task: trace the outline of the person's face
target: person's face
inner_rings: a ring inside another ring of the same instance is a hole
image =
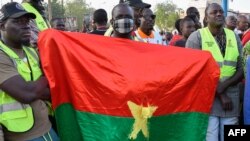
[[[186,38],[188,38],[191,34],[191,33],[195,31],[195,23],[194,22],[190,20],[191,21],[185,21],[183,24],[182,29],[181,27],[182,35]]]
[[[229,17],[226,21],[226,25],[229,29],[234,30],[236,28],[237,24],[237,19],[233,16]]]
[[[113,20],[115,20],[125,18],[134,19],[134,12],[133,11],[130,7],[126,6],[120,6],[122,7],[117,7],[114,12],[113,16]]]
[[[166,40],[169,41],[172,39],[172,34],[170,33],[166,33]]]
[[[222,27],[224,25],[225,21],[224,12],[221,6],[217,4],[212,4],[214,5],[211,5],[207,11],[206,22],[207,20],[208,25],[212,26],[213,27]]]
[[[243,17],[239,19],[238,28],[239,30],[246,31],[248,28],[248,23],[249,25],[248,20],[246,17]]]
[[[148,9],[145,9],[143,12],[141,20],[141,25],[140,27],[144,29],[151,30],[153,30],[153,27],[155,23],[155,17],[157,17],[153,14],[152,10]]]
[[[140,19],[142,17],[142,13],[143,9],[141,8],[139,8],[133,7],[134,12],[134,16],[135,26],[138,27],[139,27],[141,22]]]
[[[114,11],[112,17],[111,23],[114,29],[115,25],[114,24],[116,20],[125,19],[129,19],[134,20],[134,16],[133,9],[131,7],[127,6],[119,6],[121,7],[117,7]],[[122,34],[120,33],[115,30],[113,31],[116,32],[117,35]],[[129,33],[124,33],[127,34],[131,34]],[[133,24],[132,26],[134,26]]]
[[[58,30],[65,31],[66,29],[65,28],[65,24],[63,20],[55,20],[53,26],[54,28]]]
[[[13,42],[18,44],[19,43],[23,44],[28,46],[30,42],[31,32],[30,25],[29,27],[30,18],[26,16],[21,16],[21,17],[13,19],[11,18],[7,19],[6,21],[1,24],[1,30],[3,34],[4,38],[5,38]]]

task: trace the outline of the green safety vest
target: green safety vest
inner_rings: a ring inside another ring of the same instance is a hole
[[[205,50],[210,52],[220,67],[220,81],[222,81],[222,82],[234,75],[236,71],[237,61],[239,56],[239,52],[237,42],[236,37],[234,32],[228,29],[224,29],[226,36],[226,47],[225,54],[224,58],[217,43],[215,39],[207,27],[205,28],[199,29],[200,35],[201,33],[202,46],[202,50]]]
[[[28,3],[22,3],[23,8],[28,12],[30,12],[36,15],[36,20],[35,18],[36,24],[37,26],[40,31],[42,31],[49,28],[48,22],[46,22],[39,12],[30,4]]]
[[[9,131],[16,132],[24,132],[32,128],[34,121],[32,109],[29,104],[24,104],[17,101],[6,93],[0,89],[0,124],[7,128]],[[26,47],[22,47],[27,57],[28,62],[30,67],[27,66],[24,61],[19,58],[17,54],[8,47],[5,45],[0,41],[0,50],[1,50],[8,55],[15,65],[19,73],[25,81],[33,81],[38,79],[42,74],[42,72],[39,65],[39,58],[36,52],[33,48]]]

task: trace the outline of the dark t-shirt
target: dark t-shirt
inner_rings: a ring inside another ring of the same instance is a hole
[[[95,31],[91,31],[90,34],[103,35],[105,34],[106,30],[93,30]]]
[[[186,41],[185,39],[181,39],[177,41],[176,41],[174,45],[174,46],[181,47],[185,47]]]

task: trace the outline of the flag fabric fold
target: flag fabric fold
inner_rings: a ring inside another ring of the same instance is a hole
[[[203,51],[171,47],[164,47],[159,45],[149,44],[122,39],[77,33],[63,32],[50,29],[42,32],[39,36],[39,50],[43,69],[50,85],[52,98],[52,103],[57,121],[59,134],[62,141],[80,140],[89,141],[126,141],[131,140],[142,141],[146,140],[155,141],[200,141],[205,139],[209,113],[213,102],[215,90],[219,77],[219,68],[210,53]]]

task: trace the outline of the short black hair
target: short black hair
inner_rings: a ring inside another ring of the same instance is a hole
[[[199,10],[195,7],[189,7],[186,11],[187,16],[188,14],[189,13],[194,10],[198,10],[197,11]]]
[[[132,7],[131,7],[126,3],[121,3],[117,4],[117,5],[113,7],[111,14],[112,14],[112,18],[113,18],[114,12],[116,8],[121,7],[130,7],[133,11]]]
[[[190,15],[187,15],[187,16],[183,18],[180,22],[180,27],[182,27],[183,26],[185,22],[193,21],[194,22]]]
[[[208,14],[208,11],[211,6],[217,5],[221,6],[217,3],[210,3],[210,5],[209,3],[205,9],[205,18]]]
[[[181,33],[180,28],[180,23],[182,19],[177,19],[175,23],[175,27],[179,33],[180,34]]]
[[[190,19],[192,19],[196,24],[196,15],[187,15],[186,17]]]
[[[103,24],[106,24],[108,20],[107,13],[104,9],[98,9],[94,12],[93,17],[94,23],[101,24],[99,25]]]

